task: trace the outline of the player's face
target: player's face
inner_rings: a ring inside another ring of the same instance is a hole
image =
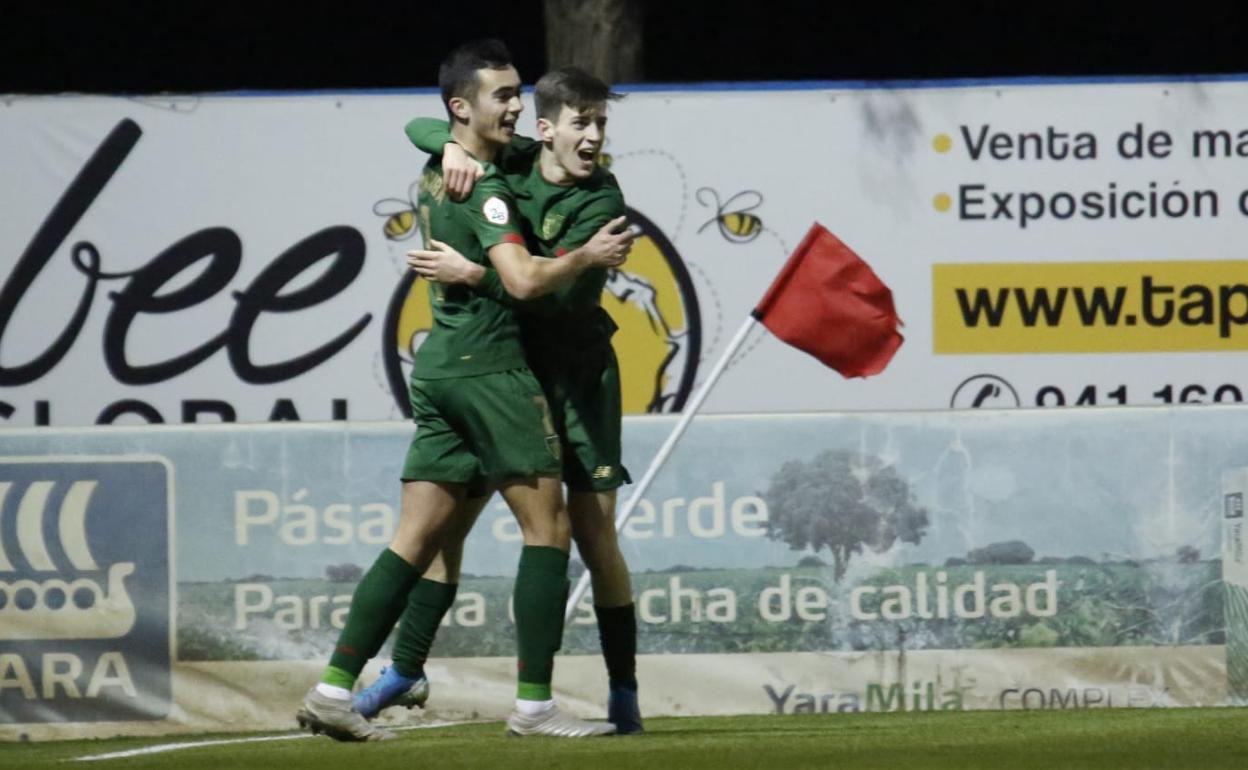
[[[556,161],[574,180],[584,180],[592,174],[599,154],[604,144],[607,120],[606,105],[602,104],[579,110],[563,104],[557,120],[553,124],[543,120],[542,132],[544,140],[549,143]]]
[[[470,104],[471,116],[469,122],[474,131],[484,140],[501,145],[508,144],[514,135],[517,120],[524,107],[520,99],[521,81],[517,71],[512,65],[502,69],[482,69],[477,71],[478,89],[475,97]]]

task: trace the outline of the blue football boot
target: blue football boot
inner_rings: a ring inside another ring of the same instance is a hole
[[[373,718],[383,709],[394,706],[400,706],[408,708],[423,707],[429,696],[429,683],[424,675],[414,678],[406,677],[400,674],[394,666],[383,668],[380,677],[368,687],[356,694],[353,698],[354,709],[367,719]]]
[[[608,721],[616,726],[616,734],[621,735],[637,734],[643,732],[643,727],[639,707],[637,689],[624,687],[610,687],[608,701]]]

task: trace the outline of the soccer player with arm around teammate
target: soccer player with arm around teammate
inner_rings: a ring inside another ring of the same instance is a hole
[[[561,642],[571,532],[560,484],[560,448],[543,391],[525,361],[519,324],[512,308],[463,286],[430,284],[434,326],[416,354],[408,393],[417,429],[404,460],[401,515],[393,540],[365,575],[354,593],[348,619],[320,682],[310,690],[296,716],[301,725],[341,740],[383,740],[394,735],[370,724],[352,705],[351,688],[367,660],[375,655],[406,606],[410,595],[470,496],[480,496],[485,484],[498,489],[518,520],[524,539],[515,586],[515,612],[519,661],[517,713],[541,713],[566,736],[613,733],[609,724],[583,722],[554,708],[550,687],[554,656]],[[632,238],[605,230],[566,260],[537,260],[526,250],[512,193],[502,175],[490,164],[468,198],[456,202],[447,195],[440,159],[432,158],[421,176],[418,206],[424,238],[437,237],[472,261],[493,266],[506,290],[520,296],[539,296],[591,268],[608,267],[622,262]],[[521,110],[519,77],[502,43],[482,40],[456,48],[439,69],[439,81],[455,140],[487,164],[509,140]]]
[[[519,305],[526,354],[546,393],[563,446],[563,464],[573,536],[593,581],[594,606],[609,679],[608,718],[622,734],[642,731],[635,672],[636,623],[628,569],[619,547],[613,521],[617,488],[630,479],[621,462],[621,402],[618,366],[609,340],[616,327],[600,303],[607,270],[590,269],[539,302]],[[603,225],[625,212],[622,194],[612,175],[597,165],[596,159],[604,143],[608,100],[618,98],[603,81],[570,67],[546,74],[535,86],[540,142],[518,137],[496,158],[512,183],[533,251],[561,255],[582,245]],[[418,681],[441,615],[426,612],[420,619],[408,612],[400,626],[390,684],[380,681],[356,698],[361,711],[369,716],[387,705],[410,705],[411,700],[392,695],[403,690],[402,675]],[[465,258],[441,243],[431,249],[409,252],[409,264],[425,278],[451,284],[467,284],[488,295],[505,299],[498,272]],[[443,168],[454,168],[460,195],[471,190],[480,168],[437,119],[417,119],[408,124],[408,134],[420,148],[443,157]],[[440,554],[416,589],[430,596],[443,596],[448,609],[458,582],[462,539],[485,499],[472,501],[473,516],[459,517]]]

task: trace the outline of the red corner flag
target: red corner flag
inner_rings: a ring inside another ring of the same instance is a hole
[[[902,342],[891,293],[863,260],[818,223],[814,224],[755,309],[747,317],[709,373],[681,411],[680,418],[617,515],[614,529],[621,531],[719,377],[758,320],[781,340],[811,354],[846,377],[867,376],[883,371]],[[586,570],[571,593],[565,607],[565,620],[570,620],[589,585],[590,573]]]
[[[896,328],[900,322],[895,310],[891,292],[862,259],[823,226],[815,222],[752,314],[778,338],[810,354],[846,377],[864,377],[882,372],[904,340]]]

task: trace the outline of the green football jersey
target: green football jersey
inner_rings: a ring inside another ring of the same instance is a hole
[[[623,196],[613,175],[598,167],[589,179],[574,185],[555,185],[542,178],[539,162],[541,143],[518,135],[495,158],[514,192],[516,203],[523,218],[524,233],[530,253],[556,257],[584,245],[603,225],[626,212]],[[607,343],[617,327],[599,304],[609,272],[596,268],[584,271],[571,282],[534,301],[519,303],[508,296],[495,271],[488,269],[477,290],[519,308],[527,346],[575,348]],[[407,123],[406,132],[413,145],[438,157],[444,145],[452,140],[446,121],[420,117]]]
[[[613,219],[626,213],[623,196],[612,174],[598,167],[590,178],[575,185],[556,185],[543,179],[538,163],[534,162],[527,177],[522,181],[510,175],[518,207],[525,223],[525,233],[531,251],[556,258],[585,244],[601,228]],[[526,346],[569,348],[608,343],[616,327],[601,305],[601,298],[608,276],[607,269],[592,268],[584,271],[572,281],[559,287],[546,298],[546,302],[527,307],[520,317]]]
[[[412,377],[427,379],[473,376],[526,366],[517,317],[513,309],[491,297],[461,285],[448,285],[430,282],[429,293],[433,322],[430,333],[416,352]],[[422,233],[427,248],[430,237],[446,243],[474,262],[489,266],[488,249],[503,242],[523,244],[524,240],[513,196],[506,181],[493,165],[486,164],[487,173],[477,183],[468,199],[459,203],[446,196],[439,157],[432,157],[421,176],[418,199]]]

